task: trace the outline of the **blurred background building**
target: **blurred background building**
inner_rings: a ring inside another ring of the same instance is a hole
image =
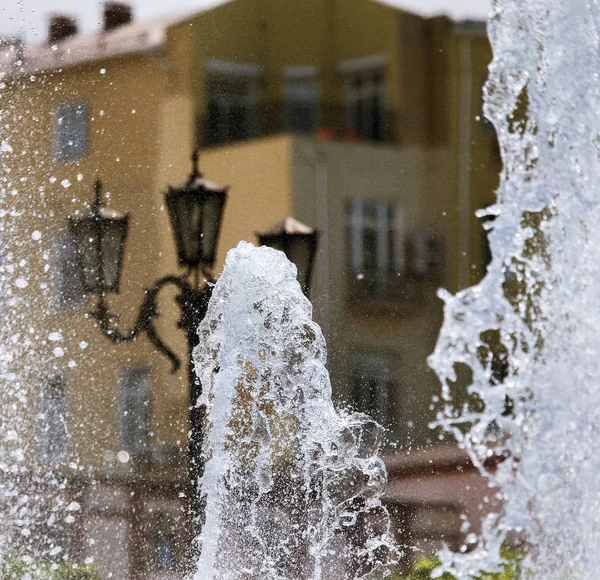
[[[442,302],[435,296],[439,286],[455,291],[479,280],[489,258],[485,233],[474,212],[493,202],[501,163],[493,130],[482,116],[482,89],[491,55],[483,22],[454,22],[445,17],[425,18],[369,0],[236,0],[182,19],[137,24],[126,6],[107,2],[102,33],[78,35],[76,22],[67,16],[53,16],[46,45],[28,46],[8,41],[1,46],[3,121],[10,128],[5,141],[12,150],[23,152],[9,179],[38,194],[33,208],[22,202],[30,217],[21,249],[29,264],[29,284],[39,360],[29,369],[34,413],[29,460],[66,471],[82,509],[71,530],[72,553],[82,560],[93,556],[104,577],[161,578],[180,577],[185,558],[181,533],[186,521],[186,446],[189,397],[186,373],[175,374],[144,337],[126,345],[111,345],[85,315],[90,306],[77,275],[75,250],[65,219],[92,200],[94,180],[103,179],[108,207],[131,212],[121,292],[111,298],[111,309],[122,314],[121,325],[131,325],[146,288],[161,276],[178,271],[175,248],[163,199],[168,185],[179,185],[189,175],[191,151],[199,146],[201,169],[208,179],[230,187],[220,238],[216,273],[229,249],[291,216],[320,232],[311,292],[315,315],[327,339],[334,394],[339,404],[374,415],[387,429],[385,457],[391,477],[387,498],[396,520],[399,541],[428,553],[445,541],[457,549],[463,542],[461,513],[468,513],[476,530],[481,513],[490,508],[489,490],[461,451],[430,428],[439,386],[425,359],[433,350],[442,318]],[[169,344],[184,357],[186,348],[172,296],[160,300],[160,330]]]

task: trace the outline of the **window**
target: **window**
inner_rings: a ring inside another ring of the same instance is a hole
[[[360,138],[373,141],[381,141],[387,138],[387,124],[385,106],[385,68],[387,61],[385,57],[374,56],[348,61],[339,66],[345,80],[346,102],[346,132]]]
[[[319,96],[318,73],[315,67],[307,66],[287,67],[284,72],[284,93],[285,103],[284,107],[285,127],[287,131],[303,133],[311,133],[316,130],[318,122],[318,108]]]
[[[120,370],[118,379],[119,395],[119,448],[134,456],[149,452],[149,430],[150,408],[151,378],[149,365],[137,365]]]
[[[348,248],[349,268],[351,275],[348,288],[348,298],[351,302],[362,303],[374,302],[385,303],[391,306],[400,303],[418,304],[422,299],[422,286],[417,279],[407,275],[406,250],[402,214],[399,208],[392,204],[384,202],[353,201],[349,204],[348,221]]]
[[[54,307],[59,310],[75,309],[83,306],[85,299],[85,294],[78,264],[76,243],[71,235],[65,234],[56,237],[53,241],[51,249],[51,271],[50,269],[52,294],[51,300]]]
[[[156,541],[156,567],[161,570],[172,570],[174,567],[174,550],[170,538],[162,536],[159,536]]]
[[[256,65],[232,63],[219,61],[211,61],[208,66],[208,111],[207,136],[209,144],[213,145],[246,139],[255,134],[256,120],[256,94],[258,78],[260,69]]]
[[[395,360],[391,357],[379,354],[359,353],[353,355],[354,366],[352,376],[352,380],[355,404],[358,410],[366,413],[385,427],[389,427],[392,417],[392,410],[395,387],[396,367]]]
[[[54,160],[64,162],[84,157],[88,152],[88,126],[89,120],[87,103],[75,103],[71,104],[60,105],[55,111],[54,116]]]
[[[363,201],[352,201],[350,205],[350,241],[351,265],[354,276],[367,277],[376,282],[384,283],[391,278],[403,274],[405,265],[404,244],[402,226],[402,217],[400,211],[393,204],[386,203]]]
[[[54,375],[43,382],[38,393],[36,430],[37,434],[37,445],[39,457],[44,461],[50,462],[59,460],[65,457],[67,450],[67,397],[65,379],[60,375]]]

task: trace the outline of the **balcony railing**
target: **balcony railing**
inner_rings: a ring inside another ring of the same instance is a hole
[[[338,105],[319,104],[318,110],[298,104],[292,105],[283,101],[259,104],[255,107],[232,107],[227,110],[215,108],[211,110],[208,115],[199,118],[197,122],[197,144],[201,147],[213,146],[284,133],[314,135],[326,140],[339,140],[363,142],[398,143],[398,116],[392,111],[383,111],[374,116],[363,116],[359,122],[349,123],[346,107]]]

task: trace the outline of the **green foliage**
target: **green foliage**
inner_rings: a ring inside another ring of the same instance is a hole
[[[522,564],[526,553],[518,551],[509,551],[507,550],[502,553],[505,560],[505,564],[502,571],[495,573],[485,573],[473,580],[524,580],[530,577],[528,573],[524,571]],[[389,580],[433,580],[432,573],[440,564],[438,559],[421,558],[415,565],[409,577],[398,574],[393,574]],[[446,572],[437,578],[441,580],[457,580],[454,576]]]
[[[23,580],[27,578],[43,580],[99,580],[99,575],[96,567],[92,565],[70,562],[64,562],[59,564],[43,561],[30,561],[25,559],[13,557],[10,557],[0,560],[0,580]]]
[[[410,576],[406,577],[398,574],[392,575],[391,580],[429,580],[432,578],[431,574],[435,568],[439,565],[439,561],[436,559],[422,558],[414,566]],[[442,580],[456,580],[453,576],[448,573],[444,573],[440,578]]]

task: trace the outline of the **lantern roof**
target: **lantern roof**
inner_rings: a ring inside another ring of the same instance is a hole
[[[109,208],[103,205],[97,206],[93,205],[83,212],[77,210],[71,218],[77,220],[94,218],[98,216],[103,219],[116,220],[122,220],[127,218],[128,214]]]
[[[102,197],[102,184],[99,178],[97,179],[94,186],[95,192],[95,199],[93,203],[89,205],[87,209],[83,212],[77,210],[74,215],[68,219],[73,219],[77,220],[94,218],[99,217],[103,219],[116,220],[122,220],[127,218],[129,215],[119,211],[105,206]]]
[[[102,218],[109,219],[124,219],[128,216],[124,213],[104,206],[100,206],[97,210],[97,214]]]
[[[259,235],[264,236],[275,236],[283,234],[287,234],[291,235],[298,234],[310,235],[315,233],[314,229],[291,217],[287,217]]]
[[[223,187],[205,178],[203,174],[199,171],[198,166],[199,154],[197,150],[194,150],[192,158],[193,169],[189,177],[181,186],[174,188],[169,188],[173,191],[179,192],[190,191],[201,191],[225,193],[229,190],[229,187]]]
[[[182,185],[180,189],[188,189],[197,190],[202,189],[206,191],[222,192],[228,189],[227,187],[222,187],[215,183],[203,177],[202,174],[196,176],[192,175],[190,179],[186,183]]]

